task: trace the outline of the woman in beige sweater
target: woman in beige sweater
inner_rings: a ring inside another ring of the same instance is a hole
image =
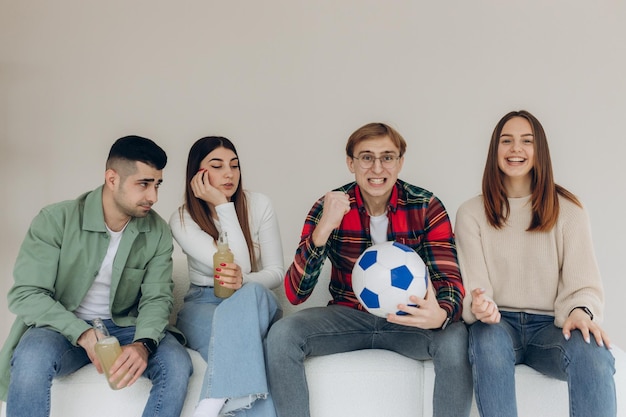
[[[510,112],[499,121],[493,132],[483,176],[483,194],[467,201],[458,209],[455,229],[459,258],[465,287],[469,292],[464,301],[463,318],[469,326],[469,352],[477,404],[482,417],[516,416],[514,365],[523,363],[549,376],[568,381],[571,416],[616,416],[616,398],[613,378],[614,362],[608,337],[600,327],[603,305],[603,288],[593,249],[587,212],[573,194],[554,183],[548,146],[543,128],[537,119],[527,111]]]

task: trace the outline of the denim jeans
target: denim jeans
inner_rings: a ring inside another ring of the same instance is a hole
[[[185,334],[189,347],[199,352],[208,364],[200,398],[227,398],[228,400],[221,412],[223,415],[275,417],[274,405],[269,393],[266,372],[264,342],[269,328],[282,314],[274,294],[258,283],[247,283],[226,300],[214,296],[212,287],[191,286],[178,317],[177,327]]]
[[[417,360],[433,360],[436,374],[433,403],[434,416],[462,417],[469,415],[472,398],[472,377],[467,355],[467,330],[465,324],[460,322],[451,323],[445,330],[427,330],[390,323],[383,318],[345,306],[332,305],[325,307],[317,307],[301,310],[275,323],[270,330],[267,340],[268,368],[270,385],[279,417],[309,417],[309,396],[304,365],[305,357],[316,356],[366,349],[386,349]]]
[[[14,352],[11,365],[11,377],[7,401],[7,417],[49,417],[51,400],[50,391],[53,378],[68,375],[91,362],[82,347],[72,345],[66,337],[55,331],[44,328],[30,328],[23,336]],[[164,417],[179,416],[186,398],[188,379],[192,372],[191,360],[183,346],[171,334],[166,333],[154,354],[149,358],[148,366],[143,375],[151,380],[153,384],[148,401],[143,413],[143,417]],[[118,327],[110,320],[103,320],[111,334],[117,337],[121,345],[132,344],[135,332],[135,327]],[[108,389],[107,381],[102,374],[102,389]]]
[[[564,338],[562,330],[554,325],[554,316],[508,312],[501,312],[501,321],[497,324],[485,324],[478,321],[469,327],[469,357],[472,368],[477,406],[482,417],[517,417],[515,386],[515,364],[525,364],[546,375],[568,382],[570,417],[601,417],[616,416],[616,394],[613,376],[615,372],[613,356],[607,348],[598,346],[592,336],[591,343],[585,342],[580,331],[573,331],[569,341]]]

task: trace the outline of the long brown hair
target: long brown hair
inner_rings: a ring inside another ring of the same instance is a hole
[[[202,161],[209,153],[218,148],[225,148],[231,150],[238,156],[234,145],[228,138],[213,136],[198,139],[192,146],[189,152],[186,171],[185,200],[184,206],[187,210],[194,221],[205,232],[217,240],[219,234],[213,219],[211,215],[208,203],[200,199],[195,197],[191,185],[191,181],[198,171]],[[254,249],[254,243],[251,236],[246,196],[243,188],[242,177],[240,174],[239,184],[231,199],[234,204],[239,223],[242,229],[247,245],[252,267],[252,271],[257,271],[257,261]],[[183,223],[183,207],[181,207],[179,213]]]
[[[527,231],[547,231],[552,229],[557,221],[559,213],[559,195],[582,207],[580,202],[575,195],[554,182],[551,160],[545,131],[537,118],[527,111],[522,110],[510,112],[500,119],[492,134],[482,182],[483,199],[485,210],[489,223],[496,228],[503,228],[508,218],[510,209],[504,184],[504,174],[498,167],[498,148],[503,127],[507,121],[515,117],[522,117],[530,123],[534,138],[534,163],[531,173],[531,186],[532,218]]]

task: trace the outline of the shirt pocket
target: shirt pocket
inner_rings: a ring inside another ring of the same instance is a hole
[[[146,269],[127,268],[126,267],[123,271],[118,285],[116,290],[114,302],[115,310],[126,311],[137,306],[141,292],[141,287],[146,271]]]
[[[401,236],[396,235],[395,239],[397,242],[410,247],[416,251],[420,250],[422,245],[423,239],[423,235],[419,234],[421,235],[411,236],[405,236],[407,235]]]

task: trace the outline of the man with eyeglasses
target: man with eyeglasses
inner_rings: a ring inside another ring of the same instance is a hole
[[[310,416],[304,362],[305,356],[316,356],[371,348],[391,350],[416,360],[433,360],[436,374],[433,403],[434,416],[469,416],[472,397],[472,378],[467,352],[467,329],[460,320],[464,293],[450,220],[442,203],[431,192],[397,179],[403,165],[406,142],[396,130],[382,123],[370,123],[356,130],[348,140],[346,149],[348,169],[355,175],[355,181],[327,193],[314,204],[306,219],[294,260],[285,276],[286,295],[292,304],[301,304],[311,295],[325,260],[330,259],[332,266],[330,289],[332,298],[328,306],[305,309],[279,320],[270,330],[267,340],[268,363],[270,386],[279,417],[306,417]],[[407,315],[389,315],[386,319],[368,313],[356,298],[351,285],[352,268],[359,255],[370,245],[394,240],[414,249],[428,266],[430,281],[425,298],[412,296],[411,300],[417,307],[402,305],[397,307]]]

